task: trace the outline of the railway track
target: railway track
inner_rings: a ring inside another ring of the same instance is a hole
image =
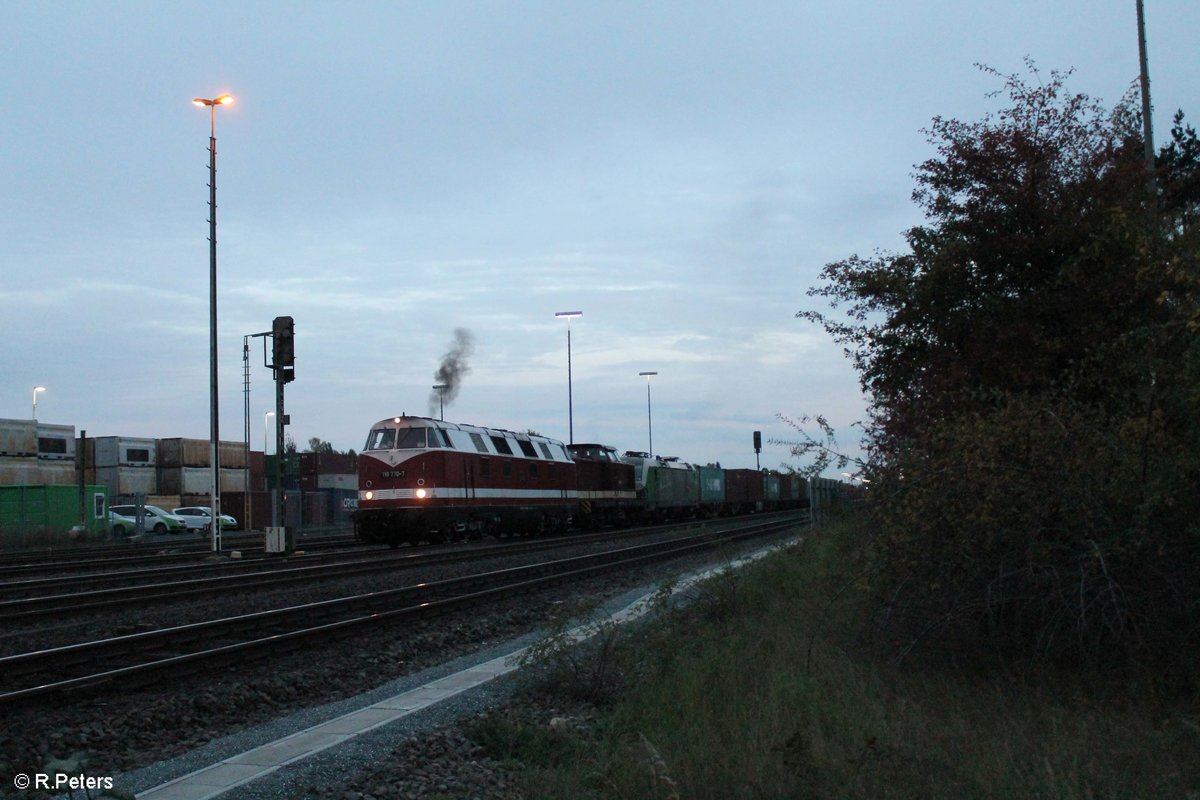
[[[6,555],[0,559],[0,580],[51,574],[77,573],[82,570],[97,571],[165,565],[179,563],[199,563],[213,554],[208,543],[192,540],[159,540],[134,544],[117,544],[59,551],[23,551]],[[299,539],[298,545],[308,552],[356,545],[353,535],[335,535]],[[247,534],[231,543],[226,537],[225,553],[236,550],[246,556],[262,555],[265,551],[261,534]]]
[[[0,625],[15,625],[53,615],[59,621],[123,607],[187,601],[193,598],[264,589],[394,571],[422,565],[506,556],[583,544],[630,539],[661,531],[661,526],[544,539],[513,541],[500,544],[403,552],[373,550],[366,559],[357,554],[307,555],[281,559],[261,556],[216,562],[196,562],[92,574],[0,581]]]
[[[214,620],[136,633],[0,658],[0,706],[10,706],[49,696],[151,683],[166,674],[175,679],[182,674],[298,648],[364,628],[401,619],[425,616],[537,589],[560,582],[704,551],[724,543],[785,530],[807,521],[807,515],[792,515],[767,521],[741,521],[722,535],[707,530],[653,543],[632,545],[576,557],[541,561],[535,564]]]

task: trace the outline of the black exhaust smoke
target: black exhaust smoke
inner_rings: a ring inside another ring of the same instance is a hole
[[[454,330],[454,340],[451,344],[434,376],[435,382],[440,388],[436,388],[431,392],[429,400],[429,416],[432,417],[439,414],[442,409],[454,401],[461,387],[462,379],[471,370],[467,362],[474,351],[474,338],[472,333],[463,327]]]

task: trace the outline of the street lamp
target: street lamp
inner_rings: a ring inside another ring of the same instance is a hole
[[[36,386],[33,388],[32,401],[32,418],[35,422],[37,419],[37,400],[38,393],[46,391],[46,388],[42,386]]]
[[[432,389],[438,391],[439,397],[440,420],[444,421],[444,394],[450,385],[443,383],[432,385]]]
[[[211,502],[212,520],[220,520],[220,475],[218,405],[217,330],[217,254],[216,221],[216,162],[215,107],[233,103],[233,98],[225,93],[213,99],[193,98],[193,105],[210,108],[210,137],[209,192],[210,217],[209,221],[210,267],[210,440],[212,479]],[[213,524],[212,529],[212,550],[218,553],[221,549],[220,524]]]
[[[649,442],[649,455],[653,459],[652,429],[651,401],[650,386],[650,377],[659,374],[655,371],[645,371],[639,372],[639,376],[646,376],[647,394],[648,424]]]
[[[573,399],[572,376],[571,339],[571,327],[570,323],[571,319],[583,316],[581,311],[567,311],[565,312],[556,312],[554,317],[567,320],[568,366],[568,397],[569,419],[569,444],[573,444]]]

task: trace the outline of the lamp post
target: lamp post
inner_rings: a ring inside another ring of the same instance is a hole
[[[649,442],[649,455],[653,459],[652,429],[651,401],[650,384],[650,377],[659,374],[655,371],[645,371],[639,372],[639,376],[646,376],[647,394],[648,424]]]
[[[445,390],[449,388],[448,384],[442,383],[432,385],[432,389],[438,391],[439,397],[439,406],[440,414],[439,419],[444,421],[444,396]]]
[[[568,399],[569,421],[569,444],[573,444],[573,398],[572,375],[571,338],[571,319],[583,316],[581,311],[567,311],[563,312],[556,312],[554,317],[567,320],[568,366]]]
[[[32,399],[32,418],[35,422],[37,419],[37,405],[38,393],[46,391],[46,388],[42,386],[36,386],[33,388]]]
[[[216,221],[216,163],[215,108],[219,105],[226,105],[233,102],[233,98],[226,93],[213,99],[193,98],[193,105],[210,108],[210,135],[209,192],[210,217],[209,221],[210,267],[210,440],[212,478],[211,501],[211,513],[213,521],[220,521],[220,475],[218,405],[217,330],[217,254]],[[221,534],[219,522],[215,522],[212,528],[212,550],[218,553],[221,549]]]

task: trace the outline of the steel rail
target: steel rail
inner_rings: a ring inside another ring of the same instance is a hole
[[[205,543],[194,540],[161,540],[148,543],[99,547],[85,551],[23,553],[13,558],[0,560],[0,579],[25,575],[77,569],[81,566],[101,569],[178,562],[197,562],[212,554]],[[357,545],[361,547],[366,546],[351,537],[341,536],[298,540],[304,550],[316,550]],[[232,546],[244,554],[253,553],[262,554],[266,548],[252,542],[245,546]],[[130,552],[124,549],[143,548],[173,551],[169,552]],[[261,534],[250,537],[261,543]],[[125,550],[120,554],[116,554],[118,550]]]
[[[572,577],[583,577],[614,569],[673,558],[732,541],[787,529],[806,521],[798,515],[793,519],[751,524],[722,536],[707,531],[680,538],[457,578],[145,632],[9,656],[0,659],[0,707],[32,698],[110,683],[117,678],[134,675],[153,676],[159,670],[203,662],[316,637],[326,637],[335,631],[405,614],[423,613],[540,587]],[[50,682],[40,683],[37,676],[48,673],[61,676]],[[233,641],[211,642],[218,637],[239,637]]]
[[[97,611],[164,601],[178,601],[211,595],[214,590],[227,592],[357,576],[428,564],[481,559],[660,533],[662,526],[615,531],[470,547],[395,553],[390,550],[362,559],[347,554],[348,561],[333,563],[323,556],[294,556],[283,561],[261,558],[184,565],[62,578],[46,578],[0,584],[0,604],[0,624],[15,624],[52,615],[80,616]],[[93,589],[87,587],[141,580],[141,584]],[[298,565],[296,559],[312,559],[314,563]],[[26,596],[40,590],[53,593]],[[183,581],[173,576],[186,575]]]

